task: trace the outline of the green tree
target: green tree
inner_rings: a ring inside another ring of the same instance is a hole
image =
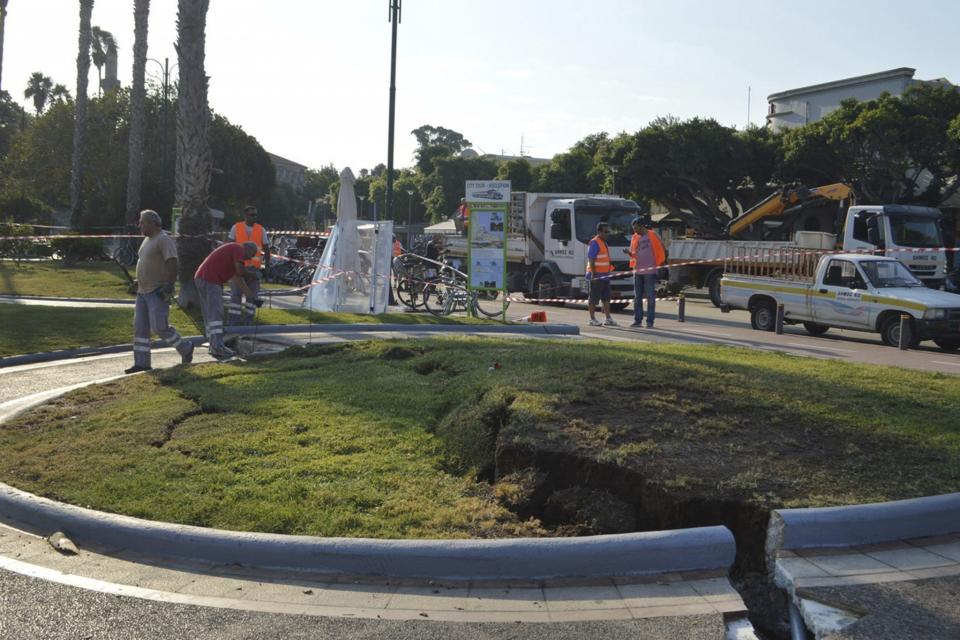
[[[617,179],[622,191],[636,199],[658,201],[706,236],[721,236],[730,217],[751,206],[771,189],[770,178],[775,169],[770,166],[763,135],[758,132],[738,132],[711,119],[695,118],[683,121],[673,118],[659,118],[633,135],[623,134],[612,140],[609,155],[610,161],[620,167]]]
[[[43,111],[49,99],[53,84],[51,79],[40,72],[34,72],[29,79],[27,87],[24,92],[24,97],[28,99],[32,99],[36,113],[39,116]]]
[[[92,38],[92,60],[98,71],[98,96],[102,95],[102,69],[110,56],[117,54],[117,44],[113,34],[97,26],[93,26],[91,34]]]
[[[182,211],[178,241],[180,293],[180,306],[198,305],[199,299],[193,280],[193,274],[208,252],[209,244],[205,236],[210,232],[210,220],[208,202],[211,178],[212,160],[209,137],[210,113],[207,96],[208,82],[205,70],[205,29],[209,0],[178,0],[178,25],[179,93],[177,115],[177,144],[175,200]]]
[[[410,133],[416,137],[418,146],[415,152],[416,165],[421,174],[428,175],[434,171],[434,161],[439,158],[447,157],[460,152],[471,144],[463,135],[455,131],[441,127],[436,127],[429,125],[422,125]]]
[[[452,216],[464,194],[464,188],[466,180],[490,180],[495,178],[498,168],[496,160],[479,157],[466,158],[458,156],[448,156],[434,159],[434,172],[427,176],[422,177],[419,190],[431,222],[437,222]]]
[[[50,93],[50,101],[59,103],[72,101],[72,94],[66,86],[58,83],[54,85]]]
[[[502,162],[497,170],[496,180],[510,180],[512,190],[517,191],[529,191],[533,183],[533,172],[530,163],[523,158]]]
[[[128,151],[128,173],[126,195],[126,224],[130,226],[137,224],[140,207],[144,159],[145,129],[145,70],[148,47],[148,31],[150,0],[134,0],[134,20],[135,28],[133,52],[133,63]]]
[[[554,156],[550,163],[536,167],[533,171],[533,191],[584,193],[599,193],[603,191],[603,181],[594,170],[594,158],[581,148]]]
[[[210,128],[210,148],[217,170],[211,178],[210,189],[210,201],[223,210],[240,212],[243,207],[252,204],[263,205],[261,215],[263,224],[275,225],[281,220],[272,218],[278,213],[282,214],[285,209],[279,211],[266,205],[266,201],[272,197],[276,183],[275,170],[268,154],[254,137],[249,135],[239,126],[232,124],[223,116],[214,115]]]
[[[936,205],[952,195],[959,186],[955,178],[957,171],[949,156],[949,145],[944,145],[952,121],[960,111],[960,96],[955,91],[934,86],[921,86],[908,90],[901,98],[885,94],[875,100],[860,102],[851,99],[842,102],[840,108],[818,121],[786,133],[783,138],[784,174],[787,179],[813,184],[841,181],[854,186],[862,203],[904,202]]]
[[[82,218],[82,194],[85,164],[86,142],[86,118],[88,98],[87,94],[90,57],[91,37],[92,37],[90,24],[94,0],[79,0],[80,12],[77,66],[77,83],[75,104],[73,146],[70,191],[70,203],[72,220],[76,223]]]
[[[6,156],[9,150],[13,140],[25,127],[27,122],[27,116],[24,109],[12,99],[6,91],[0,91],[0,160]]]

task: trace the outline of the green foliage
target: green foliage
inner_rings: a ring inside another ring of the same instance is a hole
[[[74,261],[99,259],[104,256],[103,244],[103,240],[98,238],[74,238],[68,236],[75,234],[68,234],[67,237],[57,237],[50,241],[53,248],[58,255],[63,259]]]
[[[521,158],[504,162],[499,166],[496,177],[497,180],[510,180],[512,191],[530,191],[533,184],[533,171],[531,165],[526,159]]]
[[[467,180],[492,180],[497,174],[498,168],[496,160],[479,157],[466,158],[458,156],[447,156],[433,159],[434,169],[433,173],[423,177],[421,181],[420,189],[427,212],[432,222],[437,222],[453,215],[459,203]]]
[[[41,72],[34,72],[29,79],[27,87],[24,92],[24,97],[33,100],[35,111],[38,116],[42,113],[48,101],[53,85],[52,80]]]
[[[14,238],[6,240],[0,240],[0,261],[7,259],[13,259],[19,264],[19,260],[31,254],[32,248],[35,243],[30,240],[20,240],[15,238],[20,237],[33,235],[33,228],[28,225],[16,224],[9,220],[0,222],[0,237]]]
[[[603,192],[603,182],[592,170],[594,166],[594,158],[584,149],[574,149],[569,152],[556,155],[549,164],[537,166],[533,171],[533,190],[545,192],[597,193]]]
[[[215,114],[210,129],[210,143],[216,170],[211,178],[210,193],[211,204],[227,211],[242,211],[243,207],[262,199],[270,198],[269,203],[265,208],[262,222],[269,225],[280,221],[271,218],[277,210],[272,206],[274,187],[277,186],[274,168],[269,156],[255,138],[249,135],[239,126],[232,124],[223,116]],[[288,209],[281,209],[282,214]]]
[[[28,117],[24,109],[11,98],[10,94],[5,91],[0,91],[0,161],[6,156],[10,149],[14,137],[27,127]]]

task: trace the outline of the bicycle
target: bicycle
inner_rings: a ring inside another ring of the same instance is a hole
[[[126,237],[120,240],[120,244],[113,250],[111,258],[126,267],[131,267],[135,265],[138,259],[139,247],[134,237]],[[140,231],[135,227],[128,227],[126,230],[128,235],[132,236]]]
[[[500,291],[480,290],[467,289],[465,280],[454,275],[448,273],[433,281],[425,284],[422,295],[426,309],[432,314],[439,317],[444,317],[458,311],[465,311],[471,316],[476,317],[478,313],[489,318],[495,318],[502,315],[505,317],[505,311],[509,304],[509,299],[500,301]]]

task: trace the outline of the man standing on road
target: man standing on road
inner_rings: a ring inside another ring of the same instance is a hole
[[[245,280],[246,271],[245,262],[257,254],[259,248],[253,241],[242,243],[225,243],[209,254],[196,271],[194,281],[200,296],[201,309],[209,342],[209,353],[216,358],[226,358],[234,355],[233,351],[227,348],[224,343],[223,303],[222,299],[224,283],[229,282],[239,288],[256,308],[262,306],[262,300],[256,298]]]
[[[244,280],[253,294],[246,299],[246,303],[252,303],[254,298],[258,298],[263,269],[269,265],[270,253],[270,239],[263,226],[256,222],[258,213],[257,208],[253,206],[247,206],[244,210],[244,221],[235,223],[228,234],[228,241],[239,243],[252,242],[258,247],[257,254],[252,258],[244,262],[245,270]],[[230,321],[237,321],[242,317],[243,305],[243,292],[236,283],[231,282],[231,293],[229,311]]]
[[[597,234],[589,243],[587,255],[588,259],[586,278],[589,282],[589,291],[588,310],[590,318],[589,326],[617,326],[611,315],[610,307],[611,291],[611,282],[608,276],[613,270],[609,249],[606,243],[606,238],[609,231],[609,224],[600,221],[597,225]],[[598,301],[602,301],[602,306],[605,316],[605,320],[602,324],[595,316],[596,305]]]
[[[169,301],[173,295],[178,266],[178,256],[174,240],[162,231],[160,214],[152,210],[145,210],[140,213],[139,228],[145,237],[139,249],[136,271],[137,287],[134,321],[134,366],[124,370],[126,374],[152,370],[150,341],[151,331],[177,350],[184,364],[192,361],[194,346],[191,342],[182,340],[178,332],[169,325]]]
[[[646,324],[647,328],[653,328],[655,315],[657,267],[665,262],[665,252],[662,242],[656,232],[648,228],[650,221],[649,217],[638,216],[632,220],[633,233],[629,250],[630,260],[630,267],[634,274],[634,321],[630,327],[637,328],[642,327],[644,314],[643,309],[643,299],[647,299],[647,317]]]

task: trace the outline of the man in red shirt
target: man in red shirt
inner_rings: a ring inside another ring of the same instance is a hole
[[[245,280],[246,271],[244,261],[252,258],[260,250],[254,242],[245,242],[241,244],[230,242],[222,245],[209,254],[196,271],[194,281],[199,293],[202,313],[209,345],[209,353],[218,359],[233,356],[233,351],[227,348],[223,341],[223,285],[229,282],[236,285],[256,307],[262,306],[262,300],[256,298]]]

